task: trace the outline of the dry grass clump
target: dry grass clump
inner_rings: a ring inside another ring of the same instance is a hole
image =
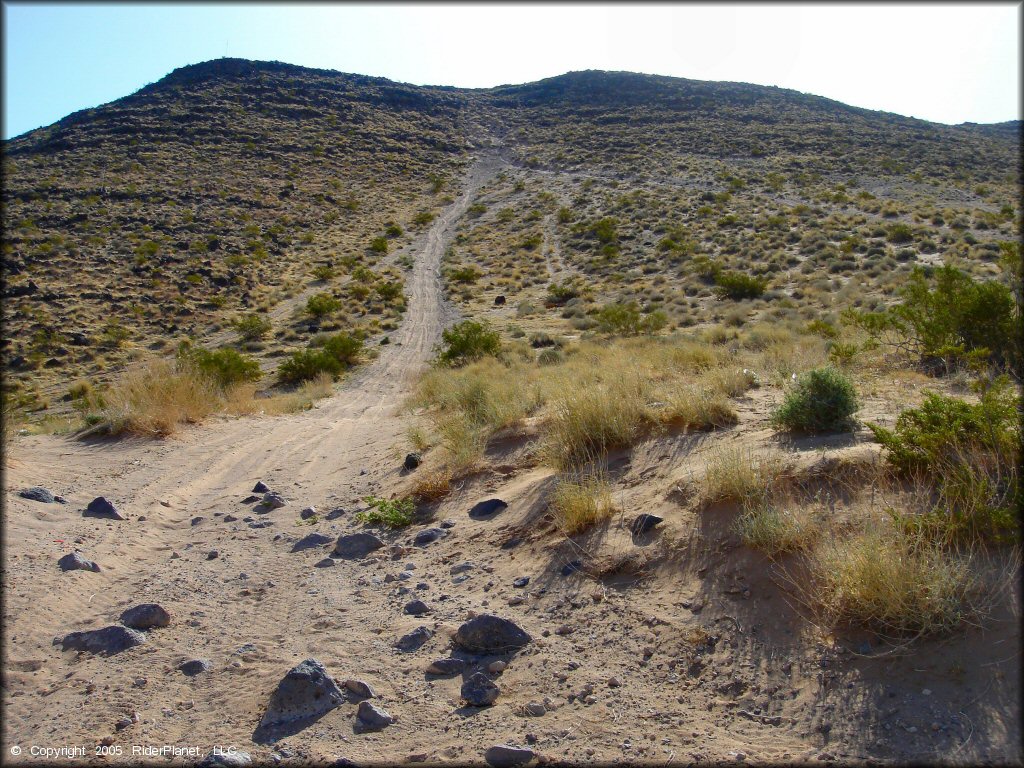
[[[334,383],[332,376],[328,373],[321,373],[315,378],[304,383],[296,390],[266,397],[256,396],[257,387],[253,384],[241,384],[230,387],[223,392],[224,412],[234,415],[278,415],[297,412],[310,409],[317,400],[328,397],[333,393]]]
[[[554,515],[559,529],[567,535],[576,534],[609,517],[614,513],[614,507],[612,503],[610,485],[604,477],[597,475],[577,475],[557,482],[549,507]]]
[[[849,536],[829,538],[811,552],[809,564],[813,575],[814,599],[820,613],[829,624],[847,623],[865,625],[896,635],[911,633],[926,634],[951,629],[971,614],[974,595],[977,589],[971,554],[949,550],[923,533],[894,527],[878,521]]]
[[[733,501],[747,504],[762,503],[768,500],[780,487],[790,470],[790,463],[781,451],[773,450],[755,452],[748,448],[727,446],[715,449],[708,460],[704,484],[704,499],[706,504],[728,501]]]
[[[788,552],[808,549],[815,543],[822,532],[824,521],[820,511],[808,506],[795,504],[787,505],[768,503],[751,505],[745,508],[736,523],[736,529],[747,545],[773,556]]]
[[[419,502],[429,502],[438,500],[448,495],[451,491],[451,485],[453,477],[453,471],[451,467],[446,466],[430,472],[419,478],[413,489],[413,495]]]

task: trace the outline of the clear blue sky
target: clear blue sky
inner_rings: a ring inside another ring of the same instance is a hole
[[[1020,3],[799,5],[661,4],[650,5],[346,4],[60,4],[4,2],[4,139],[53,122],[72,112],[122,98],[180,66],[225,56],[270,60],[385,77],[411,83],[479,87],[525,82],[581,69],[627,70],[708,80],[730,80],[792,88],[852,104],[942,122],[994,122],[1020,118]]]

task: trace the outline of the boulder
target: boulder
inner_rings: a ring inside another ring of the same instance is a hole
[[[104,656],[110,656],[141,644],[146,640],[145,635],[141,632],[118,625],[111,625],[101,629],[70,633],[62,638],[55,639],[54,644],[62,645],[62,650],[77,650]]]
[[[433,675],[448,676],[461,673],[466,668],[466,662],[462,659],[451,657],[453,658],[443,658],[433,661],[428,667],[426,672]]]
[[[424,626],[420,626],[403,636],[395,643],[395,647],[402,652],[411,652],[417,650],[431,638],[433,637],[433,631]]]
[[[486,519],[494,516],[508,507],[508,504],[502,500],[497,498],[493,498],[477,503],[471,508],[468,513],[471,518],[478,519]]]
[[[333,539],[333,537],[320,533],[311,533],[301,539],[293,545],[291,551],[292,553],[314,548],[322,547],[330,543]]]
[[[154,603],[145,603],[126,610],[121,615],[120,619],[123,624],[134,629],[145,630],[157,627],[165,627],[170,624],[171,614],[161,606]]]
[[[657,525],[663,521],[662,517],[646,513],[643,513],[634,518],[630,525],[630,530],[633,535],[638,536],[646,533],[651,530]]]
[[[379,731],[394,723],[396,719],[385,711],[368,701],[365,700],[360,702],[357,710],[356,721],[356,731]]]
[[[212,666],[211,662],[206,659],[191,659],[179,665],[178,670],[187,676],[194,676],[211,670]]]
[[[345,699],[341,689],[319,661],[315,659],[307,659],[290,670],[280,682],[271,697],[266,711],[260,723],[260,728],[272,728],[300,720],[319,717],[344,703]]]
[[[461,697],[471,706],[478,707],[491,706],[498,696],[501,690],[487,676],[480,672],[476,672],[464,682],[461,688]]]
[[[373,534],[362,532],[339,536],[334,549],[335,555],[348,559],[359,559],[384,546],[383,541]]]
[[[418,532],[414,537],[413,544],[419,546],[425,546],[448,535],[447,530],[439,528],[428,528]]]
[[[518,650],[532,641],[532,637],[512,621],[490,614],[481,614],[466,622],[459,627],[454,638],[455,643],[467,651],[480,654],[501,653]]]
[[[529,749],[516,747],[509,745],[495,745],[486,750],[484,754],[484,761],[493,768],[516,768],[527,764],[536,757],[535,753]]]
[[[40,487],[32,487],[21,490],[18,495],[22,498],[43,503],[56,503],[59,498],[46,488]]]
[[[94,572],[101,572],[100,566],[94,562],[86,560],[78,551],[67,554],[58,560],[58,565],[62,571],[79,570],[86,570]]]
[[[101,496],[96,498],[90,502],[83,514],[86,517],[93,517],[117,520],[126,520],[127,518],[122,515],[111,502]]]

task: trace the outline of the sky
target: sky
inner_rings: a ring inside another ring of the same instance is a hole
[[[50,124],[69,114],[126,96],[178,67],[225,56],[269,60],[382,77],[413,84],[481,87],[528,82],[577,70],[602,69],[777,86],[828,97],[851,105],[951,124],[1020,119],[1020,37],[1022,3],[804,4],[546,4],[154,3],[49,3],[4,1],[3,138]]]

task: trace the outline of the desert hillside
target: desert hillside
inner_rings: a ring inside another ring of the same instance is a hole
[[[224,59],[181,68],[132,95],[5,142],[3,204],[4,592],[3,740],[31,764],[67,756],[28,752],[28,745],[82,747],[81,762],[165,760],[144,748],[174,745],[173,764],[663,764],[702,762],[1019,764],[1020,743],[1021,124],[944,126],[775,88],[592,70],[484,90],[416,86],[272,62]]]

